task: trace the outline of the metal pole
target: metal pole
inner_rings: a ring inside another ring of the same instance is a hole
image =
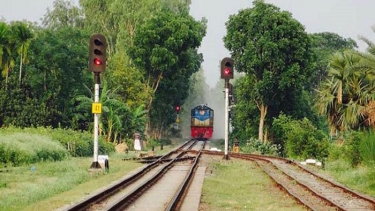
[[[228,152],[228,148],[229,124],[229,88],[228,83],[229,85],[229,79],[225,79],[225,152],[224,159],[227,160],[229,159]]]
[[[98,161],[98,145],[99,127],[99,115],[101,114],[94,114],[94,143],[93,162],[90,168],[101,168],[101,167]],[[99,97],[100,81],[100,77],[99,73],[95,73],[94,76],[95,86],[94,101],[95,103],[99,102]]]

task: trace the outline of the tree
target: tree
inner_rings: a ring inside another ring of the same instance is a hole
[[[17,48],[17,52],[20,57],[19,82],[19,86],[21,86],[22,74],[22,70],[23,62],[24,64],[27,60],[27,55],[30,44],[33,37],[33,35],[26,23],[20,22],[16,22],[13,24],[11,24],[11,28],[12,36],[14,37]]]
[[[326,116],[331,128],[331,136],[336,130],[343,132],[352,129],[367,127],[372,120],[369,119],[370,114],[373,106],[371,103],[374,99],[375,86],[374,82],[375,70],[366,65],[367,61],[364,60],[360,53],[352,51],[337,52],[331,59],[329,66],[328,77],[321,85],[318,91],[316,103],[319,113]]]
[[[134,63],[141,73],[144,78],[144,83],[152,90],[152,94],[146,104],[146,110],[150,111],[153,103],[154,98],[157,94],[158,88],[162,84],[162,80],[174,81],[170,79],[179,79],[174,84],[180,83],[181,85],[188,84],[188,80],[191,75],[198,70],[202,59],[201,55],[197,53],[197,49],[200,45],[205,33],[205,23],[196,21],[186,12],[180,14],[164,9],[150,19],[143,25],[136,30],[133,46],[129,48],[129,53]]]
[[[235,62],[235,67],[238,72],[244,72],[252,83],[253,87],[249,87],[250,97],[247,102],[255,103],[260,113],[259,117],[258,140],[264,140],[264,130],[266,115],[270,112],[271,119],[279,114],[281,110],[288,109],[288,112],[298,108],[300,102],[304,86],[311,76],[312,72],[310,67],[311,55],[309,38],[302,25],[292,17],[290,13],[283,11],[271,4],[267,4],[260,0],[253,1],[253,8],[241,10],[238,14],[230,16],[229,20],[226,24],[227,30],[227,34],[224,38],[225,47],[229,49],[231,55]]]
[[[1,71],[3,78],[5,75],[5,89],[7,89],[9,73],[11,69],[15,66],[15,60],[14,58],[15,56],[13,52],[15,52],[15,43],[13,38],[12,40],[12,35],[10,30],[10,26],[4,22],[0,22],[0,65]]]
[[[369,45],[366,52],[353,51],[338,52],[331,57],[329,65],[328,78],[323,82],[318,91],[316,105],[320,114],[325,115],[327,118],[331,128],[331,135],[337,130],[341,132],[347,131],[352,129],[356,130],[361,128],[374,127],[375,123],[375,104],[374,99],[375,95],[375,85],[374,81],[375,77],[375,44],[365,37],[360,38]]]
[[[47,12],[44,16],[42,20],[42,23],[45,27],[53,29],[57,29],[63,27],[72,27],[83,28],[83,21],[84,23],[83,13],[81,9],[75,6],[74,5],[72,1],[59,0],[55,0],[53,4],[53,10],[48,9],[47,7]]]
[[[155,12],[160,11],[161,5],[161,1],[157,0],[131,0],[127,1],[119,0],[108,0],[104,1],[92,0],[81,0],[80,3],[85,17],[85,21],[84,23],[85,27],[88,31],[101,33],[105,35],[108,43],[107,54],[109,58],[117,52],[117,49],[123,50],[132,45],[133,38],[135,31],[144,21],[146,19],[153,15]]]
[[[121,100],[127,104],[131,109],[134,109],[145,103],[151,94],[149,87],[142,82],[143,76],[139,70],[134,67],[131,63],[130,58],[123,52],[117,52],[112,58],[111,63],[108,64],[108,70],[105,74],[105,77],[110,87],[114,87],[118,96],[120,96]]]
[[[349,38],[344,38],[335,33],[329,32],[323,32],[319,33],[308,34],[312,42],[311,46],[315,56],[316,57],[314,76],[312,79],[315,80],[311,83],[311,87],[315,89],[319,84],[323,80],[327,77],[328,73],[329,65],[329,60],[332,56],[334,54],[339,51],[341,52],[347,50],[353,50],[357,47],[357,43],[353,39]]]
[[[71,125],[74,105],[74,98],[78,95],[85,93],[84,85],[92,82],[92,74],[87,69],[87,56],[88,48],[87,41],[89,37],[84,31],[76,28],[68,27],[64,27],[57,30],[49,29],[43,29],[36,32],[37,36],[30,45],[30,63],[24,77],[28,85],[33,89],[33,96],[46,103],[48,108],[52,110],[50,119],[52,128],[60,126],[67,127]]]

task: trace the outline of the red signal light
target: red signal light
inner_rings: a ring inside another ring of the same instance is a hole
[[[96,58],[94,60],[94,64],[97,65],[102,65],[102,61],[100,59]]]
[[[175,109],[178,113],[179,112],[181,108],[179,107],[181,106],[176,106]]]
[[[226,57],[221,61],[221,66],[220,70],[221,74],[221,79],[230,80],[228,79],[233,79],[234,69],[234,60],[230,58]]]
[[[226,75],[227,75],[231,74],[231,70],[229,68],[225,68],[224,73]]]
[[[100,34],[94,34],[90,37],[89,48],[89,70],[95,73],[102,73],[105,71],[106,67],[107,60],[106,57],[106,50],[107,44],[104,35]]]

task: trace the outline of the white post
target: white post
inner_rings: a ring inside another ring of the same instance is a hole
[[[101,114],[94,114],[94,162],[98,162],[98,145],[99,127],[99,115]],[[99,84],[95,84],[95,97],[94,102],[99,102]]]
[[[94,143],[93,158],[93,162],[90,168],[92,168],[96,169],[101,168],[101,167],[98,161],[98,147],[99,127],[99,116],[100,114],[95,113],[94,116]],[[94,91],[94,103],[98,103],[99,102],[100,88],[100,77],[99,73],[95,73],[94,78],[95,84]]]
[[[229,86],[228,88],[229,81],[227,78],[225,81],[225,154],[224,159],[228,160],[229,159],[228,155],[228,151],[229,127]]]

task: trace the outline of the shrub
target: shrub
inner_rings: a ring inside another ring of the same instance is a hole
[[[52,140],[60,142],[72,156],[77,157],[88,157],[93,155],[93,134],[86,132],[75,131],[70,129],[65,129],[57,128],[55,129],[42,127],[36,128],[27,128],[23,129],[11,127],[4,129],[0,129],[0,135],[5,134],[21,133],[38,135],[50,137]],[[104,154],[108,154],[115,151],[115,146],[111,143],[106,142],[99,138],[99,152],[97,153]]]
[[[318,130],[309,120],[305,118],[301,120],[294,120],[281,114],[278,119],[274,119],[273,127],[271,131],[284,140],[280,140],[277,142],[283,144],[279,147],[283,150],[281,153],[286,155],[291,158],[300,159],[314,158],[324,160],[328,155],[328,151],[329,143],[328,139],[321,130]]]
[[[163,146],[167,145],[171,145],[172,143],[173,142],[169,139],[161,139],[160,141],[160,145],[161,144],[165,145]]]
[[[254,153],[272,155],[277,155],[278,147],[277,145],[269,143],[265,143],[257,139],[253,138],[249,139],[251,140],[248,140],[245,146],[241,147],[241,151],[247,153]]]
[[[59,161],[65,159],[68,155],[67,150],[59,143],[53,140],[48,136],[25,133],[18,132],[13,134],[2,135],[2,139],[0,141],[0,160],[3,165],[9,165],[16,166],[43,161]]]
[[[325,137],[324,133],[316,128],[311,123],[308,119],[304,119],[300,121],[295,121],[295,120],[290,123],[290,128],[287,133],[286,149],[287,155],[293,158],[300,158],[304,159],[309,158],[315,158],[323,160],[328,156],[328,152],[329,142],[327,137]]]
[[[362,134],[359,132],[354,132],[350,133],[349,137],[346,142],[345,141],[342,147],[343,153],[345,155],[344,159],[348,161],[352,165],[350,166],[354,167],[360,164],[362,159],[361,158],[360,152],[359,150],[362,137]]]
[[[365,132],[362,137],[362,140],[359,145],[359,152],[361,159],[364,163],[365,164],[370,165],[374,165],[375,163],[375,142],[374,140],[375,136],[373,132],[371,131],[367,131],[369,132]]]

